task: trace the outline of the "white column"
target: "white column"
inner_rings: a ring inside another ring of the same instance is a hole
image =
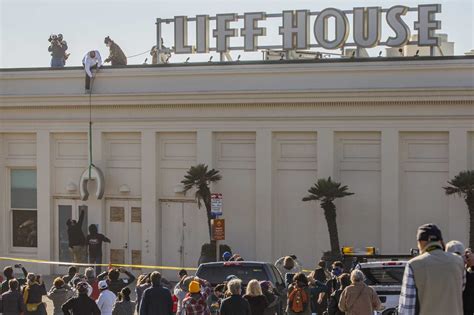
[[[53,257],[53,240],[54,238],[51,232],[53,230],[52,219],[54,216],[52,215],[51,162],[51,139],[49,131],[42,130],[37,132],[36,146],[37,150],[36,160],[37,170],[37,215],[38,223],[37,228],[38,240],[37,255],[38,259],[47,260],[51,260]],[[50,274],[51,270],[51,266],[42,264],[37,266],[37,272],[44,274]]]
[[[141,176],[142,216],[142,263],[145,264],[155,265],[157,262],[161,263],[161,239],[158,238],[161,234],[160,228],[161,226],[161,216],[157,215],[158,200],[157,195],[157,173],[156,144],[157,146],[156,132],[152,130],[143,130],[141,136]]]
[[[467,245],[469,237],[469,219],[467,206],[463,198],[462,198],[457,195],[449,196],[449,229],[444,237],[445,241],[452,240],[458,240]],[[453,179],[459,172],[468,170],[468,134],[467,130],[461,129],[453,129],[449,131],[449,180]]]
[[[335,158],[334,145],[334,130],[324,128],[324,129],[317,129],[317,179],[330,177],[334,180],[335,167],[334,162]],[[329,236],[326,219],[325,219],[323,211],[320,207],[319,202],[318,203],[317,223],[316,225],[318,238],[317,236],[318,250],[317,256],[323,251],[331,251]]]
[[[203,163],[208,165],[208,169],[213,169],[213,137],[212,130],[198,130],[197,133],[196,148],[197,146],[197,163]]]
[[[272,130],[257,130],[256,137],[256,256],[255,258],[260,261],[274,261],[273,252],[274,245],[273,242],[273,223],[272,200],[272,194],[273,182],[272,177],[273,173],[272,150]]]
[[[7,232],[9,229],[8,225],[9,223],[5,207],[6,205],[4,201],[6,200],[5,195],[6,191],[4,186],[5,180],[0,180],[0,230],[1,228],[0,235],[0,253],[7,253],[8,243],[7,244],[8,237]],[[0,178],[6,178],[5,155],[6,149],[4,145],[3,135],[0,132]]]
[[[398,253],[400,249],[400,239],[399,230],[400,220],[399,197],[399,132],[395,129],[384,129],[381,135],[381,252],[387,254],[394,253]]]
[[[79,204],[84,204],[88,206],[88,225],[93,224],[98,224],[100,233],[106,233],[106,222],[105,199],[104,197],[100,200],[97,199],[95,195],[95,190],[89,190],[90,195],[87,201],[81,202],[80,200]],[[93,164],[97,167],[103,172],[105,177],[107,172],[103,154],[103,134],[101,130],[93,129],[92,132],[92,148]],[[106,245],[106,252],[110,246]],[[105,188],[108,184],[105,179]],[[105,262],[106,257],[102,258]],[[87,164],[88,166],[89,160]]]

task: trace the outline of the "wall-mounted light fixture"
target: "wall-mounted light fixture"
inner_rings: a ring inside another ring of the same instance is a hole
[[[184,185],[180,183],[180,184],[175,185],[173,191],[176,193],[183,193],[184,191]]]
[[[120,184],[119,191],[119,192],[123,194],[130,193],[130,187],[128,185],[124,184],[122,184],[121,186]]]
[[[73,193],[77,191],[77,186],[74,182],[70,181],[70,183],[69,181],[66,187],[66,191],[70,193]]]

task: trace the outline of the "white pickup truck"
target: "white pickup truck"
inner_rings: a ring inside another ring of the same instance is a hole
[[[403,277],[406,261],[374,261],[372,262],[367,262],[359,263],[354,267],[361,270],[366,275],[366,284],[374,288],[376,290],[385,310],[375,313],[379,315],[388,315],[397,314],[396,309],[398,305]]]

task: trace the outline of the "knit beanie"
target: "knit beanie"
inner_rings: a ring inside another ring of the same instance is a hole
[[[200,291],[200,283],[196,281],[192,281],[189,285],[189,293],[193,294],[195,293],[199,293]]]

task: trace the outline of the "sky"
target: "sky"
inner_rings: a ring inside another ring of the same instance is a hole
[[[50,34],[62,33],[69,46],[68,51],[71,55],[66,66],[80,66],[82,58],[87,51],[94,49],[99,50],[104,60],[108,55],[108,50],[103,41],[105,36],[109,36],[121,46],[127,56],[140,55],[128,59],[128,64],[142,64],[147,57],[150,64],[149,50],[156,42],[155,18],[172,18],[179,15],[195,16],[199,14],[236,13],[255,12],[280,13],[284,10],[306,9],[312,11],[320,11],[329,7],[347,10],[362,6],[379,6],[386,8],[397,5],[415,6],[428,3],[442,5],[442,12],[436,16],[442,23],[440,33],[447,33],[450,41],[455,42],[455,55],[461,55],[474,48],[474,0],[328,0],[190,0],[56,0],[0,0],[0,68],[49,67],[51,57],[47,49],[49,45],[48,38]],[[281,19],[270,19],[259,25],[268,27],[267,37],[258,43],[263,44],[281,44],[281,38],[278,34],[278,27],[281,23]],[[190,62],[208,60],[212,54],[174,55],[169,62],[183,62],[190,56]],[[163,37],[166,46],[173,46],[173,30],[171,25],[164,27]],[[242,60],[249,59],[257,60],[262,58],[260,53],[231,52],[234,59],[240,54]],[[412,12],[405,20],[414,34],[413,23],[417,17]],[[382,40],[391,35],[383,18]],[[242,46],[243,38],[232,39],[231,44]],[[194,33],[191,26],[189,30],[189,39],[192,43]],[[376,56],[379,51],[383,51],[383,47],[370,52]],[[238,22],[230,27],[242,27]],[[352,26],[352,16],[348,17]],[[215,43],[211,37],[211,47]],[[311,42],[315,41],[311,34]],[[213,60],[218,60],[217,54]]]

